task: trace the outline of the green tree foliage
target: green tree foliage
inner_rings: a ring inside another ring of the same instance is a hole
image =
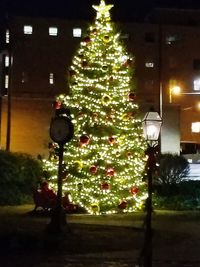
[[[42,172],[41,163],[37,160],[26,154],[18,153],[14,153],[8,152],[1,150],[0,153],[0,205],[6,205],[21,204],[31,200],[32,198],[33,191],[36,187]]]

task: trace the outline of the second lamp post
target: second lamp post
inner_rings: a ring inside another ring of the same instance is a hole
[[[161,128],[162,120],[160,116],[157,112],[151,111],[147,112],[142,122],[143,126],[144,135],[148,145],[146,152],[147,156],[148,154],[147,167],[147,174],[148,196],[146,202],[146,209],[145,232],[144,257],[144,267],[152,267],[152,198],[153,174],[155,170],[156,164],[156,158],[155,154]]]

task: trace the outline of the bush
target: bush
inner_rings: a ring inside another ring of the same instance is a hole
[[[198,196],[200,191],[200,187],[195,187],[193,183],[185,181],[183,180],[187,177],[189,170],[189,164],[187,160],[182,156],[175,154],[171,154],[167,153],[160,156],[160,165],[159,174],[155,177],[154,184],[154,203],[155,207],[162,209],[173,209],[178,210],[191,209],[195,209],[199,207],[200,203]]]
[[[159,185],[155,185],[153,199],[154,207],[159,209],[163,209],[184,210],[189,210],[200,209],[200,181],[183,181],[178,184],[174,185],[163,186]]]
[[[42,171],[41,165],[39,161],[33,158],[29,155],[20,153],[13,153],[0,150],[0,205],[11,205],[24,204],[32,201],[33,190],[37,187],[38,181],[41,175]]]
[[[166,153],[160,156],[160,160],[159,174],[156,180],[159,184],[161,184],[165,186],[168,186],[174,184],[180,183],[183,179],[187,177],[190,169],[188,161],[181,155]]]

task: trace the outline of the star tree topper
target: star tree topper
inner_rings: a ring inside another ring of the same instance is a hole
[[[97,11],[97,19],[98,19],[104,15],[104,16],[108,18],[110,17],[109,10],[114,6],[112,5],[106,5],[104,0],[101,0],[100,5],[98,6],[93,5],[92,7]]]

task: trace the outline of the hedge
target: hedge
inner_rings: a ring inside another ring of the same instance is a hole
[[[42,170],[40,161],[31,157],[30,155],[21,153],[13,153],[2,150],[0,150],[0,205],[15,205],[28,203],[32,201],[33,190],[36,188],[40,177],[41,177]]]
[[[154,189],[153,198],[154,208],[159,209],[163,209],[184,210],[194,210],[200,209],[200,181],[196,181],[190,180],[188,181],[183,181],[177,184],[167,185],[169,186],[159,185],[154,185]]]

